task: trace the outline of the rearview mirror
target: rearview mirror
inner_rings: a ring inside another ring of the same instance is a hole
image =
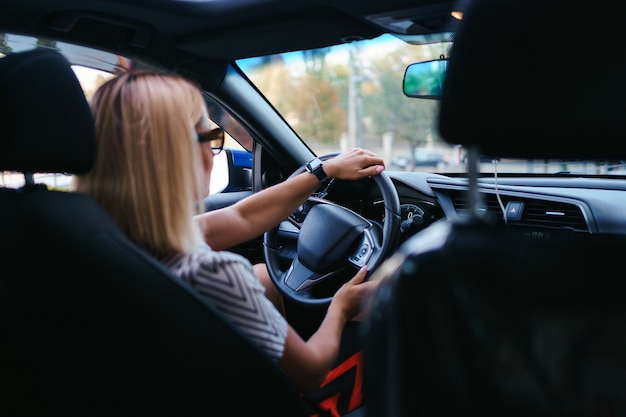
[[[412,64],[408,66],[405,72],[403,82],[403,91],[406,96],[416,98],[439,99],[441,95],[444,77],[447,69],[448,63],[448,59],[438,59],[436,60],[426,61]]]

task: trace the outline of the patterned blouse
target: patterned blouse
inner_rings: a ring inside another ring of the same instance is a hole
[[[250,262],[243,256],[227,251],[214,251],[207,244],[197,247],[192,253],[175,255],[163,261],[170,269],[205,297],[234,323],[245,334],[260,346],[272,359],[277,360],[282,356],[287,334],[287,321],[265,295],[265,289],[254,273]]]

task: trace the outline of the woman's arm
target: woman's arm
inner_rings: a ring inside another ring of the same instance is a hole
[[[308,173],[303,173],[252,195],[231,206],[205,213],[198,216],[199,221],[207,242],[214,250],[223,250],[256,237],[276,226],[298,208],[319,186],[319,182],[315,175]],[[370,151],[357,148],[353,148],[323,162],[323,169],[329,177],[347,180],[358,179],[379,174],[384,170],[384,161],[377,155]]]
[[[355,318],[365,297],[369,295],[379,283],[374,281],[363,282],[368,270],[364,266],[355,276],[337,291],[319,328],[306,342],[295,332],[293,328],[289,327],[283,355],[278,361],[279,365],[303,393],[308,393],[318,388],[337,359],[342,332],[347,321]]]

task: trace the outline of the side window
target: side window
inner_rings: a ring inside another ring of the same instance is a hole
[[[91,68],[78,65],[71,65],[74,71],[88,100],[90,100],[93,94],[99,86],[107,80],[115,76],[114,74]]]
[[[248,190],[252,190],[252,151],[254,147],[254,141],[248,131],[217,102],[207,95],[206,101],[213,127],[221,127],[225,133],[224,151],[215,157],[213,171],[211,177],[211,194]],[[136,67],[150,67],[143,63],[131,60],[121,56],[91,49],[49,40],[44,40],[18,35],[0,33],[0,59],[12,52],[41,47],[53,47],[63,53],[68,52],[71,58],[95,57],[99,65],[109,70],[98,70],[87,66],[73,65],[72,67],[88,100],[89,100],[100,85],[121,71]],[[51,188],[62,190],[69,190],[71,186],[71,176],[62,174],[35,174],[34,179],[36,183],[45,183]],[[0,187],[19,188],[25,184],[24,175],[12,172],[0,171]]]
[[[254,140],[245,128],[218,103],[207,95],[206,100],[210,118],[213,124],[222,128],[225,133],[224,151],[214,157],[214,164],[211,176],[210,194],[252,190],[252,151],[254,147]]]
[[[224,151],[217,155],[214,160],[214,167],[212,172],[210,189],[212,194],[217,193],[247,190],[251,189],[251,175],[253,140],[247,131],[224,108],[211,98],[207,97],[207,104],[213,127],[221,127],[225,132]],[[116,75],[79,66],[73,66],[74,70],[89,100],[93,93],[104,81]],[[126,60],[122,57],[118,57],[121,67],[130,68],[141,64]]]

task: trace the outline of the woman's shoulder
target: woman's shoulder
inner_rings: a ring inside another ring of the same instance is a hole
[[[207,245],[202,245],[196,247],[192,252],[175,255],[164,260],[165,265],[169,267],[174,272],[183,276],[192,274],[195,275],[200,271],[204,271],[210,273],[215,273],[227,271],[231,271],[235,274],[239,275],[243,273],[252,273],[252,266],[249,260],[241,255],[227,251],[214,251]]]
[[[201,263],[205,264],[242,263],[249,265],[251,265],[247,258],[246,258],[241,255],[228,251],[216,251],[207,245],[199,245],[195,247],[193,251],[184,253],[177,253],[162,260],[163,263],[170,267],[195,264]]]

